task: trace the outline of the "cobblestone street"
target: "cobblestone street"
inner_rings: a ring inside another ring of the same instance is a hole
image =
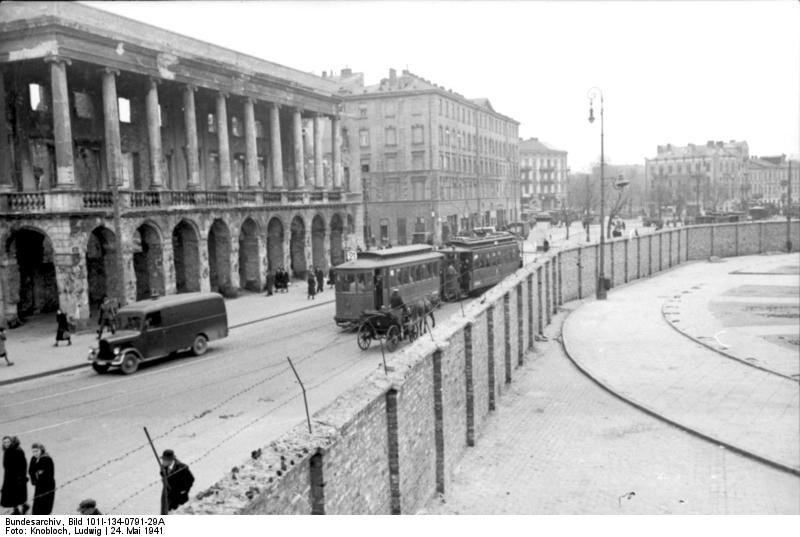
[[[446,491],[446,503],[438,499],[430,503],[428,513],[439,514],[800,514],[800,479],[706,442],[642,413],[601,389],[573,366],[554,337],[558,336],[566,313],[561,312],[547,331],[550,341],[539,344],[515,379],[507,396],[500,398],[496,415],[491,417],[483,432],[458,465],[451,488]]]

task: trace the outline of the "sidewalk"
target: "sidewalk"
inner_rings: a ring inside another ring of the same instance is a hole
[[[797,305],[797,255],[773,255],[725,259],[717,263],[699,262],[611,291],[608,300],[588,303],[576,310],[565,322],[563,336],[566,351],[578,367],[604,387],[644,410],[729,447],[800,475],[800,391],[797,380],[788,375],[797,370],[798,347],[761,337],[758,330],[747,331],[730,326],[759,316],[762,335],[774,335],[776,330],[763,330],[771,321],[780,333],[796,337],[800,331],[797,315],[770,320],[769,315],[754,316],[752,307],[736,312],[737,302],[724,302],[745,292],[755,296],[754,300],[762,306],[772,298],[777,306],[785,306],[781,299],[791,297]],[[727,322],[730,330],[721,346],[729,355],[752,358],[761,368],[749,367],[746,360],[734,359],[695,341],[682,332],[704,336],[716,344],[712,332]],[[668,317],[661,314],[665,303],[674,306],[678,297],[696,295],[694,299],[684,298]],[[786,274],[784,268],[794,266],[794,274]],[[678,332],[669,326],[678,320]]]
[[[9,367],[0,361],[0,386],[89,366],[87,359],[89,349],[97,344],[96,332],[81,332],[73,335],[71,347],[64,342],[59,343],[59,348],[54,347],[56,327],[55,314],[35,316],[18,329],[6,329],[8,357],[15,364]],[[322,294],[318,293],[315,300],[307,300],[307,287],[305,282],[298,280],[292,282],[287,293],[277,293],[269,297],[264,293],[253,293],[245,292],[235,299],[226,300],[229,328],[234,329],[238,326],[297,311],[330,303],[335,300],[335,292],[327,286]]]
[[[497,411],[486,418],[476,442],[459,461],[443,497],[433,498],[422,514],[800,514],[800,479],[790,471],[798,468],[800,429],[797,382],[747,365],[701,345],[671,327],[660,308],[677,295],[688,296],[699,286],[705,294],[698,317],[714,317],[716,301],[747,291],[753,283],[741,278],[761,277],[760,286],[770,286],[772,278],[786,276],[785,266],[797,265],[797,256],[775,255],[692,263],[655,277],[612,289],[604,302],[588,300],[566,304],[545,329],[548,341],[538,342],[498,403]],[[751,351],[744,337],[735,344],[727,339],[728,351],[745,354]],[[798,359],[798,351],[777,343],[770,350],[775,353],[788,352]],[[679,306],[685,328],[690,328],[688,302]],[[737,272],[755,272],[754,268],[775,276],[744,275]],[[763,337],[751,334],[751,344],[762,344]],[[689,435],[669,422],[695,431]],[[770,459],[776,464],[764,464],[760,459]],[[798,291],[794,274],[795,305]],[[797,316],[792,326],[799,331]],[[724,447],[737,446],[739,453]]]

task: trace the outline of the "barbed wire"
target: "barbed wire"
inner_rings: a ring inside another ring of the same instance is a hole
[[[256,423],[270,416],[296,399],[300,398],[300,394],[289,395],[289,397],[263,414],[251,420],[238,428],[200,455],[186,462],[186,464],[195,464],[209,456],[209,455],[240,434],[251,427]],[[336,373],[332,375],[328,375],[316,383],[312,384],[309,389],[313,390],[318,387],[347,370],[355,366],[358,362],[345,363],[331,370]],[[154,480],[140,488],[121,500],[107,511],[112,512],[135,497],[153,486],[161,483],[161,479]],[[323,345],[314,351],[297,360],[298,364],[312,357],[317,355],[329,345]]]
[[[210,408],[185,420],[174,425],[165,431],[153,436],[154,439],[160,439],[179,429],[187,426],[211,414],[231,401],[251,391],[257,387],[281,375],[285,370],[281,370],[251,384],[245,388],[233,393]],[[91,469],[60,484],[54,491],[62,490],[76,482],[94,474],[110,465],[123,460],[140,451],[149,445],[147,442],[142,444],[104,462]],[[317,354],[318,350],[299,359],[297,363],[302,363]],[[336,334],[328,339],[322,348],[326,347],[342,335]],[[259,369],[269,369],[280,367],[280,363],[266,365]],[[229,380],[248,375],[252,375],[252,370],[225,380]],[[166,394],[154,400],[172,397],[175,394]],[[44,493],[33,498],[34,499],[44,496]]]

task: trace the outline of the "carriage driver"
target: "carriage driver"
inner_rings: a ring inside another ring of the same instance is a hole
[[[407,313],[405,304],[397,288],[393,288],[391,292],[390,299],[390,306],[392,313],[398,320],[401,326],[403,326]]]

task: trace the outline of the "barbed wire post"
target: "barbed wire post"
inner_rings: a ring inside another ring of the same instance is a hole
[[[309,410],[307,400],[306,391],[302,381],[299,376],[290,358],[287,355],[287,360],[290,364],[291,368],[301,387],[304,403],[308,426],[309,434],[312,434],[312,429]]]
[[[143,427],[145,433],[156,460],[162,481],[161,508],[161,514],[164,515],[168,514],[168,492],[169,488],[164,469],[153,442],[146,427]]]

